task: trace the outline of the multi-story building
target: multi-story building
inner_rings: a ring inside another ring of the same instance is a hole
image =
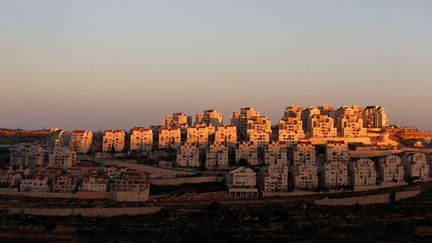
[[[325,161],[319,165],[318,169],[319,175],[319,180],[322,187],[329,188],[335,188],[348,185],[348,168],[349,154],[347,146],[344,142],[329,141],[326,145]]]
[[[152,149],[153,143],[153,131],[150,129],[137,127],[132,129],[130,141],[130,150],[135,151],[149,151]]]
[[[234,112],[233,113],[231,117],[231,124],[235,126],[236,126],[238,135],[239,135],[242,140],[243,138],[243,140],[247,138],[247,133],[249,121],[250,120],[254,117],[260,116],[260,113],[253,108],[249,107],[245,107],[240,109],[240,111]]]
[[[125,131],[123,130],[106,130],[103,137],[102,150],[104,152],[121,152],[124,150],[125,144]]]
[[[311,118],[314,116],[319,116],[321,113],[319,109],[313,106],[310,106],[308,107],[302,111],[301,112],[301,117],[303,129],[306,132],[310,132],[312,127],[311,126]]]
[[[21,144],[10,148],[10,164],[15,166],[30,165],[28,166],[35,165],[46,165],[48,162],[48,157],[49,151],[47,146],[38,145],[30,144]]]
[[[236,158],[236,162],[238,162],[242,159],[246,160],[248,165],[254,166],[259,164],[258,157],[258,146],[256,143],[250,142],[239,142],[237,146],[235,154]]]
[[[366,137],[367,132],[365,127],[363,127],[362,110],[359,106],[354,105],[350,107],[345,106],[338,109],[335,114],[336,118],[336,125],[338,132],[338,136],[343,137]]]
[[[383,128],[387,126],[387,115],[384,108],[380,106],[367,106],[363,111],[362,115],[363,117],[363,126],[367,128]]]
[[[223,114],[213,109],[208,109],[210,110],[206,110],[203,112],[197,113],[194,117],[194,123],[195,125],[202,124],[210,124],[214,127],[216,127],[221,124],[223,123]]]
[[[319,111],[320,109],[320,114],[333,118],[334,118],[335,113],[336,111],[335,107],[327,104],[323,104],[325,105],[318,106]]]
[[[110,177],[106,176],[91,175],[89,176],[84,177],[81,186],[81,191],[88,192],[107,192],[108,190],[108,184],[109,178]]]
[[[77,161],[77,152],[68,147],[54,147],[54,148],[52,152],[49,156],[49,165],[55,167],[66,168],[71,167],[75,165]]]
[[[265,147],[270,141],[270,134],[266,132],[257,131],[253,130],[249,130],[248,133],[248,141],[256,144],[260,147]]]
[[[302,141],[295,144],[291,147],[290,158],[292,165],[291,164],[290,183],[290,187],[294,190],[316,190],[318,187],[318,171],[316,159],[316,155],[315,146],[313,146],[311,142],[307,141]]]
[[[403,158],[404,170],[405,176],[409,177],[415,180],[419,180],[423,181],[428,180],[430,176],[429,175],[430,171],[429,170],[430,166],[428,162],[424,153],[412,153],[405,155]]]
[[[278,141],[281,141],[293,143],[305,137],[305,134],[303,130],[302,121],[301,119],[297,117],[293,117],[289,116],[290,117],[285,117],[280,120],[279,120]],[[300,114],[301,113],[295,113],[296,116]]]
[[[111,186],[111,190],[113,194],[115,200],[119,201],[130,202],[141,202],[148,201],[149,197],[150,183],[150,175],[147,173],[123,173],[120,177],[115,178]]]
[[[272,133],[271,126],[271,120],[269,119],[265,116],[254,116],[247,120],[248,123],[247,128],[247,137],[248,141],[253,142],[258,144],[259,147],[264,146],[269,143],[270,139],[270,134]]]
[[[20,191],[23,192],[49,192],[50,190],[49,184],[49,180],[48,176],[44,175],[36,174],[34,176],[22,180],[20,186]]]
[[[176,112],[178,113],[174,113],[171,115],[165,116],[162,122],[162,126],[165,127],[175,127],[184,128],[191,124],[191,117],[187,116],[185,113],[181,112]]]
[[[228,172],[226,178],[226,182],[229,189],[229,196],[232,198],[258,198],[257,177],[255,171],[249,168],[245,167],[238,167]]]
[[[285,142],[272,142],[265,148],[264,153],[264,163],[267,165],[275,165],[273,164],[282,165],[288,165],[288,158],[287,143]]]
[[[62,193],[72,193],[76,191],[77,190],[78,182],[78,178],[75,177],[75,176],[68,174],[63,174],[56,177],[53,183],[53,192]]]
[[[374,162],[371,160],[366,158],[362,158],[354,161],[349,164],[349,169],[350,185],[355,186],[353,187],[360,186],[365,186],[376,185],[377,174],[375,168]]]
[[[341,161],[346,161],[346,162],[350,159],[350,155],[349,153],[347,144],[342,141],[328,141],[326,145],[325,156],[326,162]]]
[[[164,127],[160,129],[159,138],[159,148],[171,148],[175,149],[179,147],[181,143],[181,132],[180,128],[176,127]]]
[[[200,165],[199,153],[199,149],[196,143],[183,143],[179,148],[177,151],[177,155],[176,162],[178,166],[183,167],[199,167]]]
[[[297,105],[292,105],[294,106],[289,106],[285,107],[284,112],[284,118],[293,117],[291,118],[296,118],[301,120],[301,113],[303,109],[302,107]]]
[[[21,182],[23,177],[22,174],[16,171],[0,171],[0,184],[3,188],[4,186],[9,187],[14,187],[18,186]]]
[[[288,181],[289,169],[288,165],[273,164],[269,166],[268,166],[265,172],[264,173],[264,186],[263,190],[267,192],[287,192],[288,190]]]
[[[315,147],[311,142],[307,141],[299,141],[291,147],[291,154],[290,152],[291,157],[290,159],[293,165],[308,164],[315,164],[316,166],[316,152]]]
[[[326,115],[314,115],[312,116],[311,116],[309,121],[310,123],[308,127],[310,127],[309,136],[309,137],[314,138],[319,138],[336,137],[337,135],[337,130],[335,126],[334,125],[334,119]]]
[[[87,153],[91,150],[92,146],[92,141],[93,135],[91,131],[85,130],[74,130],[73,132],[72,130],[70,145],[73,149],[77,151],[77,153],[81,153],[83,154]]]
[[[206,168],[210,169],[215,168],[227,168],[229,164],[229,147],[223,142],[221,143],[214,143],[209,145],[206,152]]]
[[[236,126],[232,125],[218,125],[215,134],[215,143],[225,143],[229,146],[232,147],[236,145],[237,141],[237,130]]]
[[[187,129],[186,136],[187,134],[186,141],[188,143],[196,143],[201,147],[205,147],[208,145],[209,141],[209,136],[215,133],[214,127],[210,124],[202,124],[200,125],[187,127]]]
[[[396,155],[388,155],[388,156],[381,158],[380,157],[379,163],[378,180],[382,183],[392,183],[403,182],[404,178],[404,166],[400,157]]]

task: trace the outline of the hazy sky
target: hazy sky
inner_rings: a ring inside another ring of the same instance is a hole
[[[64,0],[0,0],[0,127],[40,128],[57,126],[69,129],[80,128],[102,129],[109,128],[128,128],[159,123],[165,114],[181,111],[191,114],[209,108],[214,108],[224,113],[227,123],[231,112],[243,106],[253,106],[275,121],[280,117],[284,106],[295,104],[306,106],[327,103],[335,106],[354,104],[364,105],[379,104],[386,108],[391,122],[408,126],[415,125],[424,129],[432,129],[432,1],[364,0],[315,0],[287,1],[220,0],[198,1],[164,0],[144,1],[120,0],[116,1]]]

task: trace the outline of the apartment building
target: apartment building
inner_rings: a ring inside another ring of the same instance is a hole
[[[239,135],[241,139],[246,139],[247,137],[247,133],[249,121],[250,120],[254,117],[260,116],[260,113],[253,108],[251,107],[243,107],[245,108],[241,108],[239,111],[233,112],[233,113],[231,117],[231,125],[232,125],[236,126],[238,135]]]
[[[221,143],[214,143],[209,145],[206,151],[206,162],[205,164],[207,169],[224,168],[228,168],[229,162],[229,147],[223,142]]]
[[[92,147],[92,143],[93,135],[91,131],[85,130],[73,130],[71,136],[70,145],[73,149],[77,151],[77,153],[84,154],[88,153],[90,151]]]
[[[378,180],[382,183],[392,183],[403,182],[404,180],[404,166],[400,157],[396,155],[388,155],[388,156],[381,158],[380,157],[379,163]]]
[[[258,146],[256,143],[250,142],[243,142],[243,141],[238,143],[235,154],[236,154],[236,160],[237,162],[241,160],[241,159],[245,159],[246,160],[248,165],[253,166],[259,165],[258,156]]]
[[[178,166],[183,167],[200,167],[199,150],[197,143],[183,143],[179,148],[177,151],[177,155],[176,162]]]
[[[273,165],[268,166],[264,173],[264,185],[263,190],[266,192],[287,192],[288,190],[288,181],[289,169],[288,165],[275,164],[271,164]]]
[[[80,190],[86,192],[106,192],[108,191],[108,187],[109,177],[107,176],[90,175],[84,177],[81,185]]]
[[[320,109],[320,114],[323,115],[333,118],[334,118],[336,110],[335,107],[327,104],[323,104],[325,105],[318,106],[319,111]]]
[[[163,118],[162,125],[164,127],[175,127],[184,128],[191,124],[191,117],[182,112],[176,112],[178,113],[174,113],[171,115],[166,116]]]
[[[337,135],[337,130],[335,126],[334,125],[334,119],[326,115],[314,115],[310,117],[309,123],[310,123],[308,127],[310,127],[309,136],[311,138],[321,138],[336,137]]]
[[[195,125],[202,124],[210,124],[214,127],[216,127],[223,123],[223,114],[213,109],[208,109],[203,112],[197,113],[194,117],[194,123]]]
[[[365,158],[361,158],[349,163],[349,169],[350,185],[355,186],[353,187],[362,186],[367,186],[376,185],[377,175],[374,163],[372,160]]]
[[[39,174],[35,174],[34,176],[22,180],[20,186],[20,191],[23,192],[48,192],[50,191],[49,180],[48,176]]]
[[[151,151],[151,150],[153,146],[153,132],[150,128],[145,128],[137,127],[132,129],[131,133],[130,142],[130,150],[133,151]]]
[[[3,187],[13,187],[17,186],[21,183],[23,176],[22,174],[16,171],[0,171],[0,185]]]
[[[191,126],[187,127],[186,134],[186,142],[189,143],[197,143],[200,147],[204,147],[205,148],[209,143],[209,136],[215,133],[215,131],[214,127],[210,124],[199,124],[201,125]]]
[[[264,163],[267,165],[276,165],[274,164],[281,165],[288,165],[288,147],[286,142],[273,142],[269,144],[268,145],[264,151]]]
[[[284,112],[284,118],[288,118],[288,117],[300,119],[301,121],[301,113],[303,109],[302,107],[297,105],[292,105],[294,106],[289,106],[285,107]]]
[[[362,114],[363,118],[363,126],[367,128],[383,128],[387,126],[387,115],[384,108],[380,106],[368,106],[363,110]]]
[[[299,141],[291,147],[291,154],[290,152],[291,157],[290,159],[293,165],[308,164],[316,164],[316,152],[315,147],[311,142],[307,141]]]
[[[48,157],[49,151],[47,147],[45,146],[33,144],[20,144],[9,149],[10,151],[10,165],[16,166],[31,165],[46,165],[48,162]]]
[[[329,141],[326,145],[325,154],[325,161],[318,166],[319,180],[322,187],[329,188],[336,188],[348,185],[348,162],[350,158],[347,146],[344,142]]]
[[[316,159],[316,155],[315,146],[313,146],[311,142],[307,141],[302,141],[295,144],[291,147],[290,156],[291,163],[290,176],[290,186],[292,190],[317,190],[318,186],[318,169]]]
[[[248,130],[247,137],[248,138],[247,141],[250,142],[254,143],[258,145],[258,147],[264,147],[269,144],[270,140],[270,134],[266,132],[252,130]]]
[[[76,191],[77,190],[78,182],[78,178],[70,174],[61,174],[63,175],[56,176],[54,181],[53,184],[53,192],[62,193],[72,193]]]
[[[228,172],[226,178],[226,182],[229,189],[229,194],[230,198],[258,198],[257,177],[255,171],[249,168],[245,167],[238,167]]]
[[[417,180],[424,181],[429,179],[430,175],[429,176],[430,170],[429,171],[430,166],[426,158],[426,154],[422,153],[409,153],[403,157],[404,171],[405,176],[409,177],[415,180]]]
[[[343,137],[348,137],[352,138],[357,137],[366,137],[367,132],[365,127],[363,127],[362,110],[359,106],[355,106],[349,107],[345,106],[340,108],[336,111],[336,125],[338,132],[338,136]]]
[[[110,129],[105,131],[103,138],[102,147],[102,151],[105,152],[121,152],[124,150],[125,146],[125,131],[123,130],[112,130]]]
[[[159,148],[169,148],[176,149],[180,146],[181,142],[181,132],[180,128],[176,127],[164,127],[160,129],[159,138]]]
[[[237,130],[236,126],[232,125],[218,125],[215,133],[215,137],[214,142],[217,143],[225,143],[229,146],[232,147],[236,145],[237,143]]]
[[[115,200],[119,201],[128,202],[143,202],[148,201],[149,197],[150,185],[150,175],[147,173],[123,173],[120,177],[115,178],[111,186],[111,190]]]
[[[328,141],[326,145],[325,156],[326,162],[341,161],[347,161],[351,158],[349,153],[347,144],[342,141]]]
[[[67,168],[70,167],[74,166],[77,162],[77,152],[68,147],[54,147],[54,148],[51,154],[49,154],[49,165],[53,167]]]
[[[305,134],[303,128],[302,121],[299,117],[295,117],[289,116],[290,117],[285,117],[280,120],[279,120],[278,141],[288,142],[290,143],[294,143],[305,137]],[[299,116],[300,114],[301,113],[296,113],[293,115]],[[292,113],[287,113],[290,114]]]
[[[303,129],[306,132],[310,132],[312,128],[311,125],[311,118],[314,116],[319,116],[321,113],[319,109],[313,106],[310,106],[308,107],[302,111],[300,115],[301,117]]]

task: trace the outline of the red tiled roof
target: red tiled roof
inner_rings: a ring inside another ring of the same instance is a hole
[[[75,130],[71,133],[78,133],[79,134],[87,132],[86,130]]]

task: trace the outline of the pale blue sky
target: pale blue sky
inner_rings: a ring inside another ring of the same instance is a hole
[[[293,104],[308,105],[331,104],[335,106],[354,104],[366,105],[373,104],[383,105],[389,114],[390,122],[409,126],[414,125],[424,129],[432,129],[432,1],[365,0],[239,1],[234,0],[204,1],[154,1],[24,0],[0,0],[0,127],[36,128],[56,126],[70,128],[128,128],[159,123],[164,115],[181,110],[189,114],[208,108],[214,108],[223,112],[227,123],[232,111],[244,106],[253,106],[275,121],[280,117],[284,106]]]

